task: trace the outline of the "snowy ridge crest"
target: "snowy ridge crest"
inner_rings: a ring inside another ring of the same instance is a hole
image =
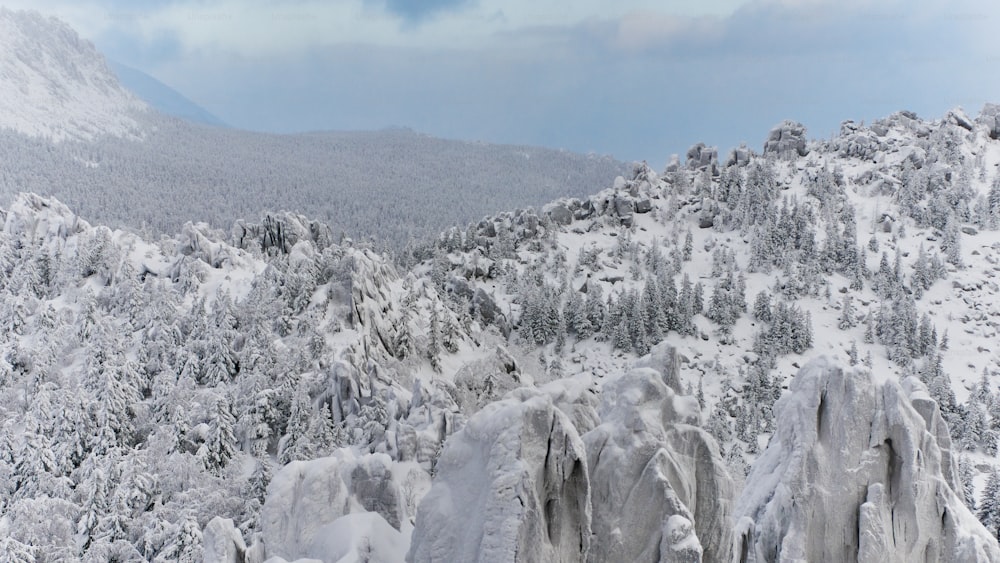
[[[91,43],[82,39],[69,26],[54,18],[46,18],[34,11],[13,11],[0,7],[0,129],[10,129],[29,136],[47,138],[54,142],[71,140],[88,141],[103,136],[141,140],[144,134],[138,116],[147,110],[147,106],[122,87],[102,56]]]

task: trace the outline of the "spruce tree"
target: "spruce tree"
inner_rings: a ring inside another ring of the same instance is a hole
[[[986,486],[980,498],[977,515],[981,523],[995,536],[1000,538],[1000,472],[994,470],[989,477],[987,481]]]
[[[843,299],[841,307],[841,312],[838,321],[838,327],[842,330],[846,330],[857,325],[856,314],[853,303],[853,299],[850,294],[846,294]]]
[[[974,471],[971,463],[966,455],[962,455],[959,459],[959,477],[962,487],[962,492],[963,500],[970,511],[975,513],[976,509],[974,479]]]

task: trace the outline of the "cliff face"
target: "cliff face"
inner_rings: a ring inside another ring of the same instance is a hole
[[[890,381],[878,384],[868,372],[845,370],[823,357],[806,365],[793,380],[789,393],[776,404],[777,430],[764,454],[754,463],[736,510],[737,527],[736,538],[737,561],[759,563],[775,561],[922,561],[999,561],[1000,553],[995,539],[980,525],[961,500],[950,440],[936,405],[920,382],[911,378],[900,384]]]

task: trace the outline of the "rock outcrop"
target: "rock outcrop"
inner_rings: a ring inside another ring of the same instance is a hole
[[[567,416],[555,407],[548,396],[538,391],[492,403],[471,418],[464,429],[449,439],[438,463],[434,485],[420,504],[408,560],[414,562],[437,561],[580,561],[585,559],[590,545],[590,490],[582,441]]]
[[[671,377],[649,367],[638,368],[603,387],[600,411],[602,424],[584,436],[591,482],[594,539],[589,561],[643,561],[647,562],[716,561],[726,559],[731,542],[731,512],[735,490],[714,440],[699,427],[698,405],[694,398],[679,396],[666,382]],[[671,350],[661,350],[661,356],[672,362],[676,359]]]
[[[587,376],[557,381],[538,389],[518,388],[501,401],[488,405],[447,441],[432,489],[420,505],[408,561],[627,561],[672,562],[718,561],[727,558],[732,541],[731,515],[734,489],[714,440],[700,428],[697,401],[677,394],[677,358],[672,347],[660,345],[628,374],[606,382],[598,396]],[[587,432],[580,439],[578,428]]]
[[[726,167],[735,166],[742,167],[747,166],[753,153],[749,148],[742,144],[740,146],[731,150],[726,161]]]
[[[215,517],[208,524],[203,532],[204,558],[204,563],[244,563],[247,549],[241,533],[234,525],[233,520]]]
[[[870,373],[858,370],[847,370],[822,357],[801,368],[790,387],[790,393],[776,403],[777,429],[768,447],[753,466],[737,507],[736,560],[742,563],[782,561],[930,562],[947,561],[1000,561],[1000,550],[995,539],[971,514],[962,501],[948,433],[936,405],[920,382],[910,377],[901,385],[891,381],[877,384]]]
[[[806,134],[806,128],[800,123],[789,121],[785,121],[770,131],[764,146],[764,154],[774,154],[781,158],[794,158],[800,156],[804,156],[808,154]]]
[[[1000,138],[1000,105],[987,103],[982,110],[976,121],[984,125],[990,138],[995,140]]]
[[[718,173],[718,149],[715,147],[709,147],[702,143],[698,143],[689,148],[686,154],[686,167],[690,170],[709,170],[713,175]]]
[[[245,249],[256,249],[264,253],[273,253],[288,254],[295,245],[301,241],[309,241],[321,250],[331,245],[333,237],[329,226],[296,214],[286,212],[278,214],[265,214],[258,224],[242,220],[236,222],[231,229],[231,239],[234,247]]]
[[[330,563],[340,560],[344,553],[330,538],[347,538],[360,545],[362,537],[369,537],[372,542],[405,547],[412,527],[406,496],[418,496],[428,488],[429,477],[415,464],[394,463],[385,454],[371,454],[357,457],[348,450],[339,450],[334,456],[305,462],[293,462],[285,466],[271,481],[261,514],[263,546],[267,557],[279,557],[289,560],[313,558]]]

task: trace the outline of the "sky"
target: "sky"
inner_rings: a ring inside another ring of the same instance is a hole
[[[723,154],[743,142],[759,151],[770,128],[786,118],[802,122],[814,138],[830,137],[845,119],[870,121],[906,108],[931,119],[958,105],[974,116],[986,101],[1000,102],[1000,43],[993,40],[1000,10],[991,0],[697,0],[287,0],[0,0],[9,8],[30,8],[62,18],[112,59],[151,74],[235,127],[264,131],[363,130],[403,127],[446,138],[535,145],[612,155],[623,160],[646,160],[657,168],[698,141],[718,147]]]

